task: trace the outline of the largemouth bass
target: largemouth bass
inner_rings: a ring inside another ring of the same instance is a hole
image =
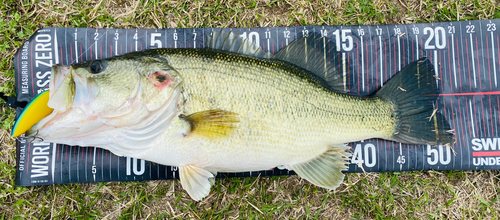
[[[200,200],[209,194],[216,172],[236,172],[265,170],[280,166],[293,170],[301,177],[320,187],[334,190],[343,180],[347,161],[350,156],[346,143],[372,138],[379,138],[410,144],[454,144],[454,136],[444,118],[433,106],[437,96],[436,81],[430,60],[423,58],[408,65],[387,82],[377,93],[369,97],[359,97],[346,94],[344,79],[338,64],[341,60],[333,46],[330,50],[321,49],[321,45],[336,45],[318,34],[312,34],[294,41],[274,55],[264,52],[246,40],[229,33],[219,32],[207,39],[208,47],[201,49],[157,49],[135,52],[115,57],[66,66],[55,65],[51,72],[49,106],[55,111],[33,126],[26,134],[27,140],[104,148],[120,156],[127,156],[178,167],[182,186],[194,200]]]

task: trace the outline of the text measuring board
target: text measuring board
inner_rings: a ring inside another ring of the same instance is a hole
[[[348,172],[382,172],[386,171],[500,169],[499,113],[500,99],[500,20],[483,20],[425,24],[357,26],[315,26],[229,29],[244,38],[248,38],[265,50],[274,54],[294,40],[310,33],[319,33],[331,39],[330,44],[322,44],[322,51],[327,51],[333,46],[338,49],[327,56],[339,56],[339,67],[345,76],[346,89],[353,95],[366,96],[377,91],[398,71],[411,62],[425,56],[432,62],[435,71],[436,85],[441,92],[435,104],[436,108],[444,115],[456,134],[457,140],[453,148],[442,146],[408,145],[377,139],[372,139],[350,144],[353,155]],[[206,36],[221,29],[204,28],[182,29],[100,29],[78,28],[44,28],[36,32],[19,50],[14,58],[18,101],[29,101],[35,96],[48,88],[51,66],[55,64],[69,64],[110,57],[136,51],[154,48],[204,48]],[[27,143],[21,137],[17,142],[17,185],[31,185],[86,182],[171,179],[178,178],[178,171],[176,167],[165,166],[138,159],[117,156],[106,150],[90,147],[69,146],[51,143]],[[218,175],[232,177],[282,175],[294,173],[283,169],[277,168],[265,171],[223,174]]]

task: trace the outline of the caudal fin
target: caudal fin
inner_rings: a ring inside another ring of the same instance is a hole
[[[427,58],[421,58],[407,66],[394,76],[388,82],[375,96],[391,101],[395,105],[395,110],[393,116],[396,120],[396,128],[394,134],[388,139],[403,143],[412,144],[448,145],[452,145],[455,141],[454,134],[445,118],[438,110],[436,105],[437,94],[439,94],[436,83],[433,66]]]

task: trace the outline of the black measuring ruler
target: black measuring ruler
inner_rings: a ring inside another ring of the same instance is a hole
[[[354,95],[365,96],[376,92],[398,71],[411,62],[425,56],[429,58],[435,69],[436,85],[441,92],[435,104],[436,108],[443,113],[456,134],[457,141],[453,147],[402,144],[378,139],[371,139],[349,144],[353,154],[348,172],[381,172],[388,171],[500,169],[500,137],[499,133],[500,81],[500,20],[452,22],[399,25],[319,26],[244,28],[227,29],[254,42],[265,50],[274,54],[294,40],[310,33],[319,33],[331,39],[330,45],[322,45],[324,51],[333,46],[337,48],[337,52],[324,56],[339,56],[339,68],[345,75],[345,89]],[[19,50],[14,58],[18,101],[28,101],[48,87],[51,65],[56,64],[69,64],[104,58],[151,48],[204,48],[205,36],[221,29],[203,28],[181,29],[101,29],[79,28],[44,28],[36,32]],[[17,185],[36,185],[64,183],[174,179],[179,177],[177,168],[128,157],[119,157],[101,148],[71,146],[49,143],[26,143],[21,137],[17,142]],[[285,175],[294,173],[284,169],[276,168],[271,170],[252,172],[219,174],[219,176],[237,177]]]

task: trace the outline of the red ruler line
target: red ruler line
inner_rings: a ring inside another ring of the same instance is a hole
[[[477,71],[478,69],[478,77],[480,86],[480,90],[482,90],[481,70],[481,66],[479,61],[479,57],[477,54],[476,58],[478,66]],[[477,35],[475,38],[476,48],[480,48],[478,46]],[[472,45],[472,42],[471,43]]]
[[[491,133],[491,137],[492,136],[494,135],[493,126],[494,122],[493,121],[493,115],[494,113],[492,109],[491,102],[491,96],[487,97],[489,98],[489,102],[490,116]]]
[[[454,93],[440,94],[436,94],[439,96],[457,96],[474,95],[500,95],[500,91],[491,91],[489,92],[477,92],[461,93]]]
[[[462,91],[462,83],[461,79],[462,79],[460,72],[460,53],[456,53],[457,55],[457,59],[458,63],[457,61],[458,73],[459,79],[460,91]],[[456,40],[456,47],[458,51],[458,40]]]
[[[487,152],[473,152],[473,155],[471,156],[500,156],[500,151],[491,151]]]

